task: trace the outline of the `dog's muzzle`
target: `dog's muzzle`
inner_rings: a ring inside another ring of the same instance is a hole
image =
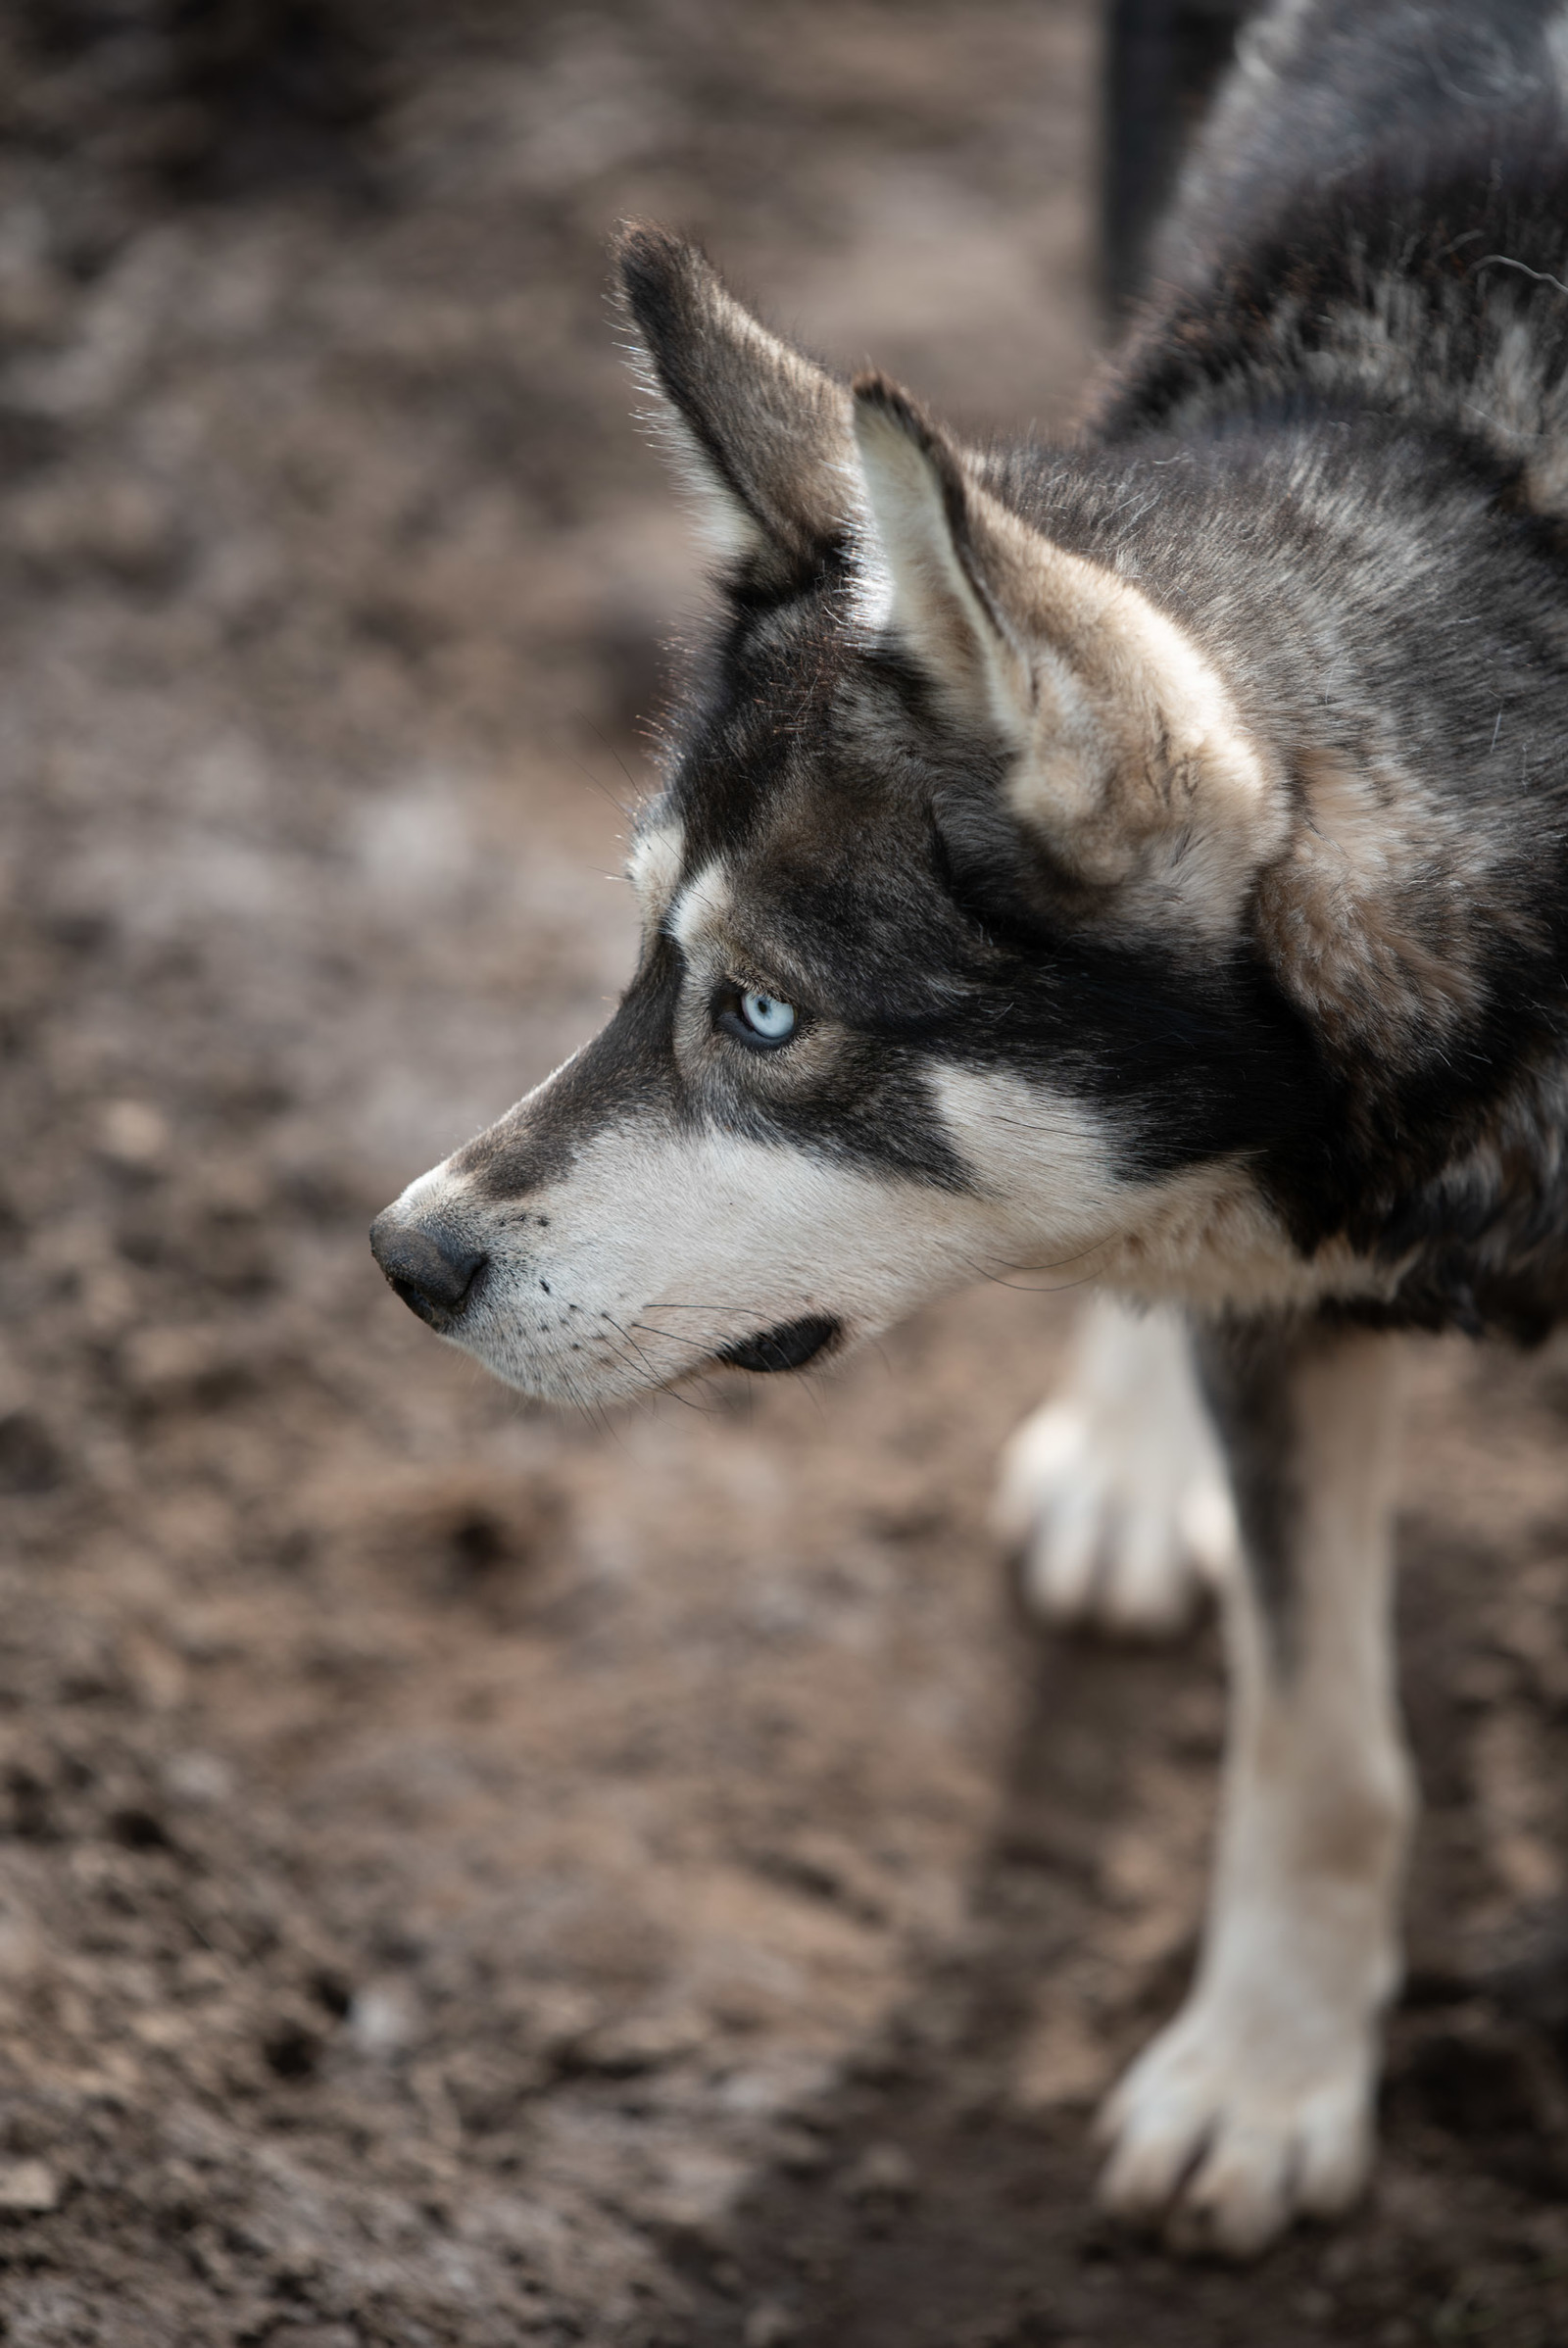
[[[389,1207],[371,1224],[370,1248],[389,1283],[408,1307],[434,1330],[448,1332],[474,1296],[489,1258],[482,1252],[470,1250],[462,1239],[434,1217],[424,1221],[401,1221],[395,1207]]]

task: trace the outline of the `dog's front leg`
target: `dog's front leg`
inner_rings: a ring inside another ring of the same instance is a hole
[[[1353,2198],[1369,2167],[1380,2016],[1398,1980],[1396,1906],[1414,1793],[1396,1718],[1391,1634],[1392,1499],[1398,1425],[1399,1339],[1312,1323],[1288,1327],[1252,1324],[1217,1327],[1199,1339],[1203,1378],[1229,1458],[1246,1560],[1227,1596],[1233,1694],[1217,1863],[1198,1975],[1187,2004],[1113,2092],[1102,2125],[1113,2147],[1101,2187],[1106,2205],[1124,2215],[1162,2220],[1175,2242],[1247,2256],[1259,2250],[1295,2214],[1331,2214]]]

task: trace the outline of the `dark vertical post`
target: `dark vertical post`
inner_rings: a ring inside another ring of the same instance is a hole
[[[1139,290],[1155,225],[1170,199],[1186,146],[1202,118],[1220,76],[1234,56],[1237,30],[1250,11],[1249,0],[1108,0],[1102,67],[1101,187],[1102,295],[1109,318],[1117,319]]]

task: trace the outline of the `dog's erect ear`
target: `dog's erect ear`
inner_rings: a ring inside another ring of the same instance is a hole
[[[1224,683],[1191,636],[1115,569],[1068,553],[1032,528],[983,485],[978,465],[884,377],[865,376],[855,383],[855,427],[871,527],[865,554],[865,618],[923,672],[948,714],[1002,749],[1009,763],[1005,791],[1012,813],[1045,848],[1063,876],[1095,893],[1101,920],[1213,942],[1233,931],[1246,893],[1260,866],[1283,847],[1290,821],[1286,789],[1247,730]]]
[[[722,551],[751,570],[794,570],[846,539],[855,497],[849,395],[842,385],[764,327],[731,296],[700,251],[653,225],[631,224],[618,237],[616,258],[626,308],[647,354],[655,386],[667,403],[677,446]]]
[[[853,388],[855,432],[871,524],[863,560],[871,612],[934,682],[955,715],[1012,739],[1025,717],[1029,692],[1027,665],[986,577],[986,565],[972,526],[973,503],[959,452],[903,391],[878,373],[858,377]]]

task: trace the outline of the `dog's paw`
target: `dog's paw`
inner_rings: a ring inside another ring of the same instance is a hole
[[[1259,2254],[1295,2218],[1338,2215],[1358,2195],[1370,2168],[1375,2059],[1369,2031],[1361,2028],[1327,2045],[1321,2033],[1271,2026],[1262,2014],[1231,2013],[1196,2000],[1150,2045],[1113,2092],[1101,2115],[1098,2133],[1111,2149],[1098,2188],[1101,2205],[1118,2218],[1160,2226],[1173,2248],[1244,2259]]]
[[[994,1518],[997,1528],[1020,1551],[1025,1599],[1046,1619],[1058,1625],[1085,1624],[1127,1636],[1160,1637],[1182,1628],[1203,1588],[1221,1582],[1236,1556],[1237,1533],[1228,1478],[1196,1387],[1184,1329],[1168,1315],[1135,1318],[1119,1306],[1099,1300],[1090,1309],[1066,1391],[1024,1422],[1004,1452]]]
[[[994,1518],[998,1528],[1020,1550],[1024,1597],[1041,1616],[1056,1625],[1087,1624],[1126,1636],[1155,1637],[1175,1633],[1187,1622],[1202,1590],[1221,1581],[1235,1552],[1235,1523],[1228,1486],[1218,1464],[1169,1445],[1156,1429],[1141,1432],[1105,1420],[1073,1401],[1047,1404],[1017,1431],[1004,1456]]]

